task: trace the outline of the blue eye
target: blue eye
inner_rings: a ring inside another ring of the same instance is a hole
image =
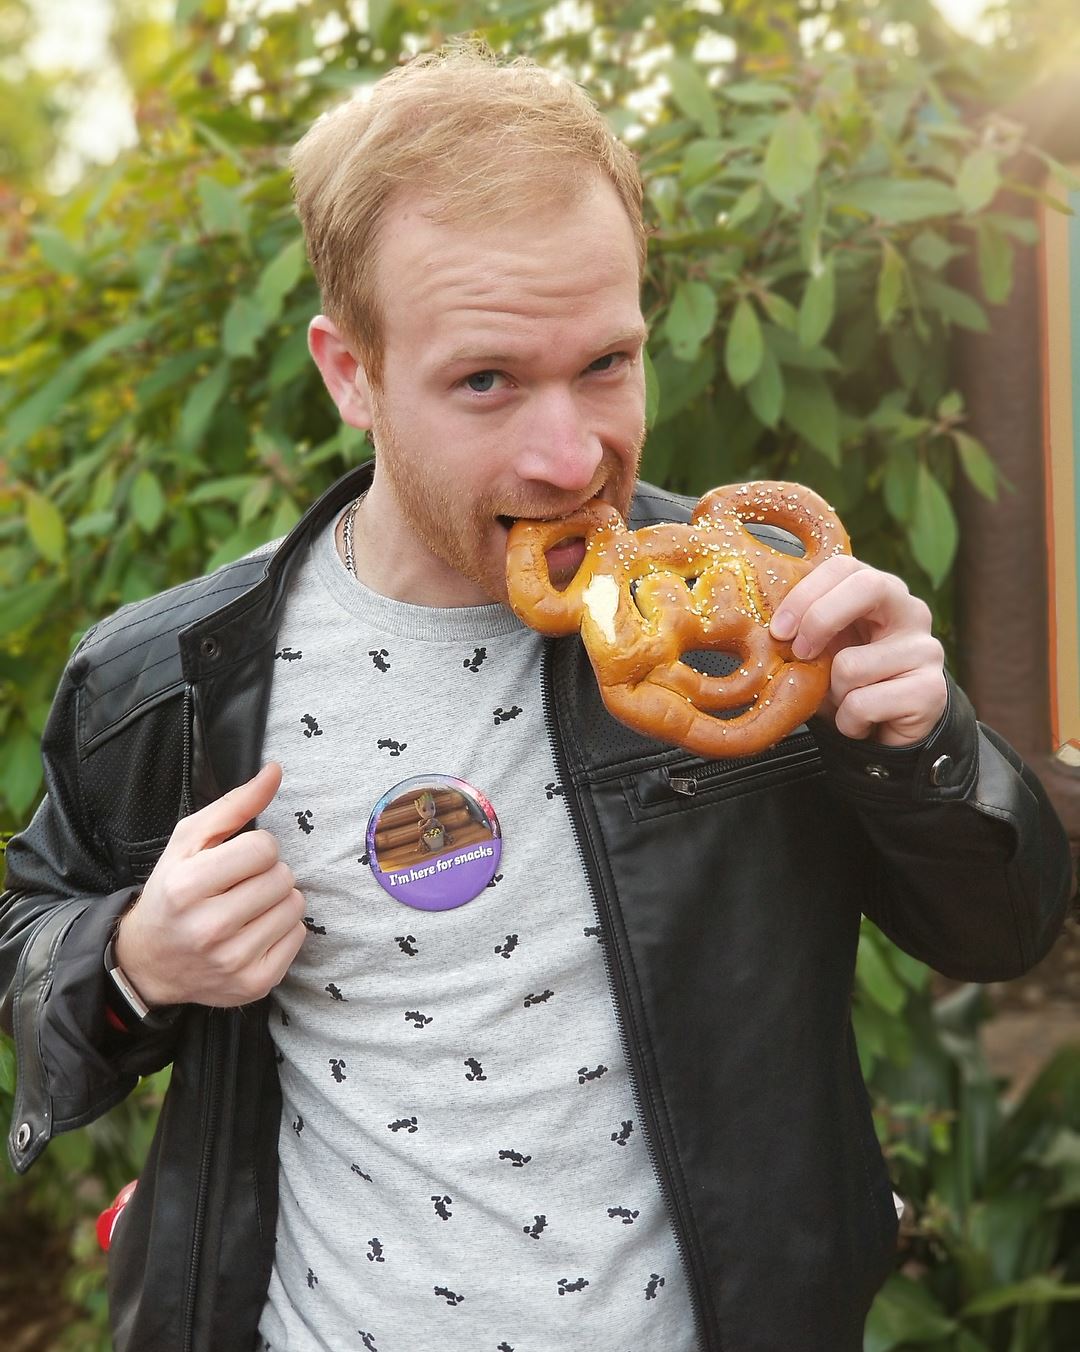
[[[482,371],[470,375],[466,380],[466,384],[470,390],[480,393],[489,392],[493,387],[497,372],[491,371]]]

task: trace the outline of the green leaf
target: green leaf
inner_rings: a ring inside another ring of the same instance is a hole
[[[645,385],[645,420],[647,429],[651,429],[656,421],[659,411],[661,393],[657,373],[649,352],[646,348],[643,353],[643,358]]]
[[[980,147],[969,154],[964,160],[957,176],[956,191],[969,215],[988,205],[1000,187],[1001,181],[996,154],[988,147]]]
[[[751,380],[757,372],[763,359],[764,345],[760,324],[752,303],[745,297],[741,297],[736,305],[725,343],[725,368],[731,383],[739,389]]]
[[[1062,1302],[1080,1301],[1080,1284],[1065,1285],[1060,1280],[1045,1274],[1036,1274],[1022,1281],[983,1292],[967,1303],[960,1312],[963,1317],[974,1317],[988,1315],[1019,1306],[1052,1304]]]
[[[242,199],[242,184],[230,187],[207,175],[201,175],[196,184],[201,204],[203,229],[209,235],[232,234],[246,240],[250,227],[250,210]]]
[[[882,239],[882,261],[877,284],[875,301],[878,320],[882,328],[887,328],[895,315],[903,294],[904,281],[906,266],[898,250],[887,240]]]
[[[743,191],[733,205],[724,222],[727,226],[733,228],[753,216],[760,208],[763,198],[761,185],[755,182]]]
[[[223,361],[191,390],[181,410],[178,437],[179,448],[186,453],[194,450],[200,442],[218,403],[224,394],[228,384],[230,369],[228,361]]]
[[[0,750],[0,788],[13,814],[21,818],[36,798],[42,779],[42,766],[39,740],[24,726],[15,733],[6,732]]]
[[[804,291],[798,314],[797,334],[799,342],[804,348],[813,348],[823,341],[832,323],[835,311],[835,277],[832,258],[829,258],[819,272],[811,277]]]
[[[984,310],[970,295],[948,284],[927,275],[919,276],[917,287],[920,297],[926,304],[935,309],[949,322],[972,331],[983,333],[989,331],[989,322]]]
[[[833,199],[833,207],[853,209],[893,225],[954,214],[962,210],[963,204],[957,192],[946,184],[931,178],[883,178],[865,178],[836,189]]]
[[[297,283],[302,275],[305,260],[304,243],[302,237],[298,237],[284,246],[264,269],[256,286],[255,299],[270,324],[275,322],[280,316],[284,299]]]
[[[951,503],[943,487],[923,462],[918,467],[912,519],[908,531],[908,538],[914,557],[930,578],[935,588],[940,586],[948,574],[955,556],[958,540],[958,527]]]
[[[902,1276],[894,1274],[887,1281],[872,1305],[865,1329],[863,1352],[889,1352],[909,1344],[917,1345],[938,1342],[957,1330],[956,1322],[947,1316],[927,1289]]]
[[[16,1085],[16,1064],[13,1046],[8,1038],[0,1033],[0,1093],[9,1095],[14,1093]]]
[[[25,494],[25,519],[29,535],[38,553],[49,562],[57,564],[63,561],[65,555],[67,534],[63,518],[54,504],[46,497],[34,490],[28,489]]]
[[[716,138],[719,134],[719,117],[713,94],[698,66],[685,58],[675,58],[667,64],[666,71],[674,101],[682,113],[700,126],[707,136]]]
[[[717,138],[706,138],[693,141],[685,148],[680,177],[685,187],[694,187],[717,174],[725,152],[729,147],[729,143]]]
[[[840,363],[833,353],[822,345],[812,348],[803,348],[798,342],[793,333],[788,332],[786,328],[769,325],[766,330],[767,343],[782,366],[809,371],[836,371],[840,369]]]
[[[789,103],[792,98],[792,91],[781,85],[766,82],[746,81],[721,84],[718,92],[721,97],[734,103],[746,105],[761,105],[777,103]]]
[[[695,361],[703,343],[714,327],[717,313],[717,302],[714,290],[702,281],[685,281],[679,283],[666,320],[665,331],[673,353],[678,359],[688,362]]]
[[[42,225],[33,228],[30,232],[48,266],[61,275],[80,276],[84,273],[85,262],[83,257],[65,235],[55,227]]]
[[[759,295],[760,302],[767,315],[774,323],[794,334],[798,325],[798,312],[788,300],[775,292],[765,291]]]
[[[255,355],[258,341],[267,327],[268,317],[257,300],[250,296],[235,296],[226,312],[222,329],[222,348],[229,357],[249,357]]]
[[[309,365],[309,351],[306,331],[302,328],[298,328],[283,342],[276,345],[269,372],[268,381],[271,390],[275,392],[291,382],[295,377]]]
[[[0,608],[0,639],[32,623],[47,613],[62,584],[62,580],[58,578],[49,578],[31,582],[4,592],[4,604]]]
[[[783,420],[836,467],[840,465],[839,414],[833,395],[825,380],[816,373],[786,369]]]
[[[1012,288],[1014,252],[1011,242],[1005,234],[985,219],[981,219],[977,226],[977,258],[981,282],[985,298],[992,304],[1002,304],[1008,297]]]
[[[948,243],[939,233],[931,228],[925,228],[912,240],[909,250],[912,259],[933,271],[939,271],[955,258],[964,256],[968,250],[960,246]]]
[[[796,209],[799,197],[812,186],[822,155],[820,141],[812,122],[796,107],[792,107],[777,120],[768,144],[763,165],[763,180],[767,189],[776,200],[790,209]]]
[[[784,400],[784,380],[780,365],[770,348],[764,347],[760,368],[746,387],[747,399],[755,415],[764,425],[775,429],[778,424]]]
[[[158,479],[150,469],[144,468],[138,472],[133,481],[130,498],[132,514],[142,531],[147,534],[154,532],[164,516],[166,508],[166,500]]]
[[[970,482],[983,496],[992,501],[996,501],[998,494],[998,474],[996,466],[983,444],[969,434],[954,428],[950,432],[957,450],[963,470]]]
[[[883,481],[883,494],[887,510],[893,519],[903,524],[909,523],[913,518],[918,472],[918,463],[914,450],[908,446],[891,448],[887,459]]]
[[[856,972],[857,985],[870,999],[888,1014],[898,1015],[906,1005],[907,995],[904,985],[895,977],[885,960],[877,944],[867,933],[862,932],[858,941]]]

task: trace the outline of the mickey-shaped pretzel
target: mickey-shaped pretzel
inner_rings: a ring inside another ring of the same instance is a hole
[[[851,552],[847,534],[832,509],[813,491],[793,483],[760,481],[715,488],[699,501],[689,523],[659,524],[629,532],[615,508],[595,503],[558,520],[516,522],[508,535],[507,578],[510,606],[528,626],[550,636],[580,631],[608,711],[631,728],[709,758],[753,755],[774,744],[817,709],[829,686],[830,659],[799,660],[769,633],[769,622],[786,592],[825,556]],[[575,535],[586,539],[585,557],[573,580],[560,592],[551,583],[544,551]],[[708,676],[680,660],[685,652],[719,650],[738,657],[739,667],[724,677]],[[772,524],[790,532],[803,544],[803,558],[776,551],[746,530],[746,523]],[[712,715],[741,709],[727,718]]]

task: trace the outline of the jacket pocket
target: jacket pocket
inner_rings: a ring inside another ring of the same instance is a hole
[[[125,885],[145,883],[149,877],[169,840],[170,836],[161,836],[146,841],[136,842],[114,841],[112,846],[116,875]]]
[[[823,761],[812,734],[802,728],[758,756],[735,759],[704,761],[697,759],[675,758],[643,770],[623,780],[623,790],[631,816],[638,821],[683,811],[692,805],[700,805],[801,781],[824,773]]]

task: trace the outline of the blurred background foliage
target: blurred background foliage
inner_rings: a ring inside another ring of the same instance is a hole
[[[1010,291],[1014,253],[1038,243],[1034,211],[1047,171],[1076,186],[1007,114],[1014,96],[1080,57],[1075,0],[1002,0],[991,7],[985,44],[958,38],[928,0],[561,0],[359,0],[176,0],[115,0],[111,45],[134,102],[138,144],[56,192],[49,173],[80,110],[80,73],[31,69],[21,57],[34,26],[29,0],[0,0],[0,461],[0,831],[18,829],[40,795],[39,737],[60,669],[73,643],[100,615],[226,561],[287,530],[310,499],[364,454],[360,435],[340,426],[306,352],[305,325],[319,307],[290,200],[285,152],[324,107],[453,33],[478,32],[496,49],[528,54],[584,84],[641,158],[652,236],[643,302],[650,325],[648,478],[688,492],[751,476],[797,479],[815,487],[838,507],[863,558],[901,574],[933,606],[939,634],[952,641],[951,570],[959,534],[950,494],[960,475],[989,497],[1008,490],[983,446],[965,429],[964,402],[950,375],[950,334],[987,328]],[[884,1148],[907,1206],[897,1272],[873,1307],[866,1352],[924,1348],[955,1352],[1075,1352],[1080,1342],[1080,1050],[1058,1054],[1016,1105],[986,1068],[978,1033],[989,1007],[977,987],[935,1001],[928,973],[866,925],[860,947],[854,1020]],[[29,1189],[34,1207],[73,1235],[71,1293],[81,1309],[66,1346],[105,1349],[102,1261],[93,1248],[90,1217],[140,1166],[165,1080],[157,1076],[99,1124],[55,1141],[26,1183],[0,1179],[0,1195]],[[0,1045],[0,1118],[6,1122],[15,1069],[9,1045]],[[957,286],[953,267],[965,255],[977,259],[978,293]]]

